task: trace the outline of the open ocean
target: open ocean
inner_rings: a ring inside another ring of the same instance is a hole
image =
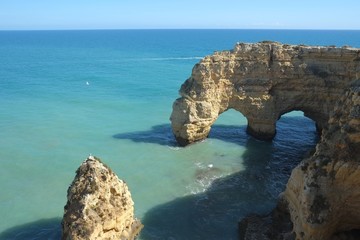
[[[139,238],[143,240],[164,239],[238,239],[236,223],[249,213],[267,213],[275,206],[278,195],[283,191],[291,171],[315,145],[318,139],[313,122],[302,116],[302,112],[293,112],[282,117],[277,125],[278,134],[272,142],[257,141],[245,133],[246,119],[239,113],[231,110],[221,115],[214,126],[208,139],[184,148],[178,147],[172,135],[169,118],[181,84],[190,76],[193,65],[203,57],[216,51],[232,49],[236,42],[253,42],[272,40],[290,44],[331,45],[360,47],[360,31],[259,30],[96,30],[92,31],[0,31],[0,239],[60,239],[61,233],[60,225],[68,187],[74,178],[76,170],[89,153],[100,158],[117,173],[119,177],[127,182],[135,204],[135,213],[145,226]]]

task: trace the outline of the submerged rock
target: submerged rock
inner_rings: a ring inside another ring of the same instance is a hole
[[[130,240],[135,238],[141,230],[143,226],[134,216],[134,204],[132,200],[131,195],[125,182],[119,179],[112,170],[95,157],[89,156],[81,165],[78,169],[74,180],[68,190],[67,197],[68,201],[64,209],[64,214],[62,224],[62,239],[65,240],[122,239]]]
[[[360,66],[360,49],[345,47],[341,48],[297,45],[287,45],[269,41],[257,43],[239,43],[230,51],[222,51],[206,57],[193,67],[192,74],[181,87],[180,92],[181,97],[174,102],[171,117],[172,130],[179,144],[186,145],[206,138],[209,134],[212,125],[220,114],[230,109],[234,109],[242,113],[248,120],[247,132],[259,139],[272,139],[276,132],[276,122],[283,114],[296,110],[301,110],[308,117],[315,121],[319,130],[326,126],[331,112],[336,102],[348,86],[350,82],[358,78]]]

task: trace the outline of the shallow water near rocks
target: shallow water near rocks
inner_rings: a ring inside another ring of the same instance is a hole
[[[60,239],[60,224],[68,186],[74,178],[76,169],[89,154],[99,157],[119,175],[129,186],[135,205],[135,214],[145,225],[139,239],[237,239],[237,222],[250,212],[266,213],[274,207],[279,193],[283,191],[291,171],[306,154],[313,149],[318,138],[312,121],[302,116],[302,112],[293,112],[281,118],[277,125],[277,137],[271,142],[258,141],[245,134],[246,120],[240,113],[230,110],[221,115],[212,129],[208,139],[184,148],[179,147],[172,136],[169,118],[173,101],[178,97],[178,90],[200,58],[219,50],[231,49],[237,41],[254,42],[265,40],[274,40],[293,44],[334,45],[351,45],[357,48],[360,38],[360,31],[195,30],[123,30],[111,31],[0,31],[0,190],[0,239]]]

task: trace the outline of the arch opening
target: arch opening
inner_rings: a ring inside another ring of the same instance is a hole
[[[274,134],[272,138],[262,140],[279,140],[284,140],[284,144],[289,143],[303,139],[303,141],[308,142],[310,146],[314,147],[320,138],[319,129],[317,123],[302,110],[291,110],[281,114],[277,121],[274,122]],[[258,139],[258,137],[251,132],[251,127],[249,127],[249,119],[240,111],[236,109],[230,108],[219,114],[219,115],[215,122],[211,125],[211,129],[208,136],[210,138],[216,138],[233,142],[237,141],[241,142],[248,137],[244,136],[247,134]]]
[[[209,134],[208,138],[215,138],[230,142],[239,143],[244,141],[246,133],[246,128],[248,121],[245,115],[241,112],[232,108],[230,108],[225,111],[219,114],[218,118],[216,120],[212,125]]]
[[[240,111],[236,109],[232,108],[230,108],[225,111],[221,113],[220,113],[218,117],[214,123],[214,125],[246,125],[248,121],[247,120],[246,116]]]
[[[327,122],[328,118],[328,116],[324,116],[320,113],[312,109],[292,108],[292,109],[281,112],[278,119],[279,120],[283,117],[299,117],[301,116],[312,121],[314,125],[319,136],[321,136],[321,134],[322,130]]]
[[[281,115],[276,123],[276,134],[275,139],[283,139],[284,144],[291,144],[295,141],[308,142],[309,148],[314,147],[319,140],[319,133],[316,121],[307,116],[305,112],[300,110],[293,110],[285,113]]]
[[[317,124],[316,120],[312,118],[308,115],[302,110],[291,110],[280,114],[279,119],[278,117],[277,123],[280,121],[284,121],[284,119],[291,119],[291,118],[300,120],[301,119],[305,124],[305,122],[312,123],[315,125],[317,125]],[[301,123],[300,121],[299,123]]]

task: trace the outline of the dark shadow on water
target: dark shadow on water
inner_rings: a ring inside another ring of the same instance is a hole
[[[204,192],[179,198],[167,203],[159,205],[147,212],[142,221],[145,226],[141,234],[141,239],[147,240],[154,239],[237,239],[237,223],[240,218],[252,212],[264,213],[273,206],[275,200],[267,185],[270,178],[270,171],[265,170],[269,159],[262,160],[263,157],[271,157],[271,143],[259,142],[253,139],[248,139],[246,146],[247,149],[243,157],[247,159],[247,165],[246,170],[215,180],[208,189]],[[194,181],[198,177],[194,175]]]
[[[203,192],[178,198],[166,203],[156,206],[148,211],[141,221],[145,226],[139,237],[143,240],[166,239],[175,239],[179,240],[186,239],[238,239],[237,230],[237,222],[249,213],[266,213],[274,207],[279,193],[283,191],[291,171],[303,158],[306,153],[314,147],[318,139],[314,124],[308,119],[301,117],[283,117],[278,123],[278,132],[273,142],[265,142],[256,140],[248,136],[245,132],[246,126],[213,125],[209,138],[235,143],[246,148],[245,152],[239,157],[239,161],[245,167],[242,171],[217,179]],[[0,240],[8,240],[61,239],[61,218],[55,218],[42,220],[10,228],[0,234]],[[135,142],[141,142],[165,145],[176,146],[169,123],[152,127],[149,131],[116,134],[112,137],[120,139],[129,139]],[[201,171],[198,176],[193,176],[194,180],[205,177],[212,172]]]
[[[209,137],[233,142],[245,147],[245,151],[239,158],[239,163],[243,160],[244,170],[235,173],[215,180],[206,191],[178,198],[166,203],[156,206],[148,211],[141,221],[145,226],[140,236],[141,240],[166,239],[238,239],[238,221],[250,213],[266,214],[275,206],[278,196],[283,190],[292,170],[315,145],[318,139],[314,124],[309,120],[303,117],[283,117],[278,123],[278,134],[272,142],[265,142],[256,140],[246,135],[244,126],[239,127],[231,126],[214,126]],[[194,182],[199,176],[193,176]]]
[[[120,133],[111,136],[116,139],[128,139],[134,142],[139,143],[150,143],[162,145],[167,146],[176,146],[178,145],[173,135],[170,123],[153,126],[150,130],[144,131],[136,131],[132,132]],[[246,126],[226,125],[213,125],[211,131],[209,138],[213,138],[220,139],[226,141],[235,141],[239,140],[242,145],[246,139],[244,136],[246,130]]]
[[[1,233],[0,234],[0,240],[59,240],[61,237],[61,218],[53,218],[49,219],[44,219],[26,224],[13,227]]]
[[[170,124],[161,124],[153,126],[149,130],[128,132],[115,134],[116,135],[111,136],[116,139],[127,139],[137,143],[150,143],[162,145],[167,146],[176,146],[178,145],[173,135],[172,130]],[[218,139],[224,141],[235,143],[241,145],[245,145],[248,138],[251,138],[246,133],[246,125],[228,125],[214,124],[211,129],[209,136],[209,138]],[[303,117],[295,117],[283,116],[277,123],[277,129],[286,130],[284,131],[279,131],[275,139],[275,140],[283,137],[294,130],[300,132],[307,131],[312,131],[315,129],[313,125],[313,121],[307,118]],[[297,139],[298,135],[293,134],[292,137]],[[302,137],[301,133],[298,137]],[[284,136],[278,136],[282,134]]]
[[[127,139],[131,140],[136,143],[140,142],[147,143],[151,143],[169,146],[175,146],[178,144],[173,136],[170,124],[162,124],[160,125],[153,126],[150,130],[146,131],[138,131],[123,133],[121,133],[113,135],[113,138],[120,139]]]

